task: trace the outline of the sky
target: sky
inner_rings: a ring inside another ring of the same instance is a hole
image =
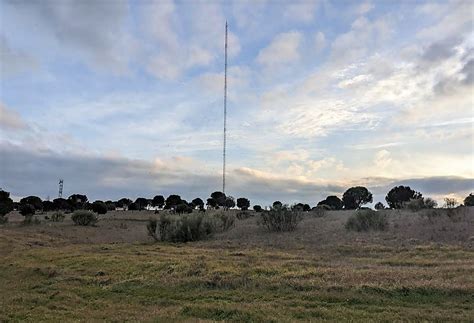
[[[272,1],[268,0],[204,1],[46,0],[42,1],[0,0],[0,187],[10,192],[15,199],[29,195],[57,198],[59,177],[64,179],[64,195],[86,193],[90,200],[147,197],[177,193],[186,199],[205,198],[222,187],[224,33],[226,20],[229,25],[228,45],[227,194],[236,197],[247,196],[253,204],[269,205],[276,199],[288,203],[302,202],[314,205],[328,195],[341,195],[348,187],[359,185],[366,186],[374,195],[374,202],[383,201],[390,187],[405,184],[441,202],[443,197],[452,196],[460,200],[474,190],[474,4],[470,1]]]

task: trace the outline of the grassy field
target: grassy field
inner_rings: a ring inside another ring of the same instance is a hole
[[[121,214],[104,217],[95,228],[80,228],[67,221],[58,224],[48,222],[24,227],[14,222],[0,228],[0,321],[125,321],[195,321],[199,320],[220,321],[313,321],[320,320],[343,321],[472,321],[474,317],[474,281],[473,214],[469,212],[458,219],[439,218],[437,223],[412,214],[392,214],[389,231],[382,233],[350,233],[341,228],[349,212],[329,212],[322,218],[307,217],[295,232],[286,234],[267,233],[256,225],[256,218],[238,221],[234,229],[207,241],[183,244],[152,243],[146,235],[145,220],[150,214]],[[397,233],[408,221],[412,236],[397,237]],[[88,239],[109,234],[108,240]]]

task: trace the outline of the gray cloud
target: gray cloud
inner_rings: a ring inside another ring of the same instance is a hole
[[[107,67],[113,69],[117,72],[123,72],[127,69],[128,61],[128,54],[133,46],[132,40],[124,30],[124,23],[129,11],[127,0],[101,1],[93,1],[89,0],[79,1],[70,0],[56,1],[52,0],[38,1],[19,1],[7,1],[7,8],[29,23],[36,27],[38,33],[45,32],[56,39],[62,49],[69,48],[80,53],[86,58],[87,62],[92,64],[96,67]]]
[[[47,150],[29,151],[10,144],[3,143],[0,147],[0,187],[9,191],[15,196],[37,195],[43,198],[50,197],[55,198],[57,194],[57,182],[60,177],[65,180],[65,195],[76,193],[86,193],[90,199],[117,199],[124,196],[132,198],[140,196],[151,197],[157,194],[166,195],[176,193],[187,199],[196,197],[207,198],[214,190],[220,190],[221,178],[219,174],[202,174],[162,164],[157,165],[152,162],[122,158],[111,158],[95,156],[61,155]],[[328,195],[341,195],[350,185],[319,183],[288,178],[260,176],[262,174],[243,168],[229,171],[228,182],[228,194],[235,197],[246,196],[255,204],[269,205],[277,199],[288,203],[297,202],[304,202],[314,205]],[[427,178],[398,180],[382,178],[375,178],[371,180],[363,180],[374,194],[374,201],[384,200],[385,195],[391,187],[398,185],[408,185],[417,190],[423,192],[425,196],[449,194],[453,193],[462,195],[474,190],[474,179],[459,177],[431,177]]]

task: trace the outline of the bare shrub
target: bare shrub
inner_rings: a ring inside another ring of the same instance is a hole
[[[424,202],[423,198],[416,198],[414,199],[410,199],[409,201],[405,202],[403,202],[403,207],[413,212],[417,212],[424,208]]]
[[[277,232],[290,231],[294,231],[299,223],[302,219],[302,213],[297,209],[290,210],[287,205],[279,206],[281,205],[276,205],[268,210],[261,213],[261,221],[258,223],[266,227],[270,231]]]
[[[86,226],[92,226],[96,224],[98,220],[97,216],[94,213],[90,211],[84,210],[76,210],[71,216],[72,221],[77,225]]]
[[[248,211],[241,211],[237,213],[236,216],[237,219],[242,220],[247,219],[252,216],[252,213]]]
[[[385,231],[388,227],[388,222],[386,216],[380,212],[373,211],[373,210],[368,209],[366,210],[358,210],[355,214],[350,216],[347,221],[345,227],[348,230],[359,231],[367,231],[371,230],[378,231]]]

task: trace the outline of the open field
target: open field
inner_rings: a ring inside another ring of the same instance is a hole
[[[267,321],[323,320],[392,321],[473,321],[474,314],[474,210],[467,208],[450,218],[444,214],[431,220],[410,212],[386,211],[390,219],[390,228],[384,232],[359,233],[345,231],[344,224],[351,211],[331,211],[321,218],[308,213],[294,233],[268,233],[257,225],[257,217],[236,221],[235,227],[206,241],[183,244],[155,243],[146,235],[146,221],[153,212],[113,212],[103,216],[96,227],[75,227],[68,218],[62,223],[43,222],[36,225],[20,226],[20,215],[11,214],[9,224],[0,227],[0,320],[54,321],[75,320],[85,321],[114,320],[168,321],[173,320],[193,321],[200,320]]]

